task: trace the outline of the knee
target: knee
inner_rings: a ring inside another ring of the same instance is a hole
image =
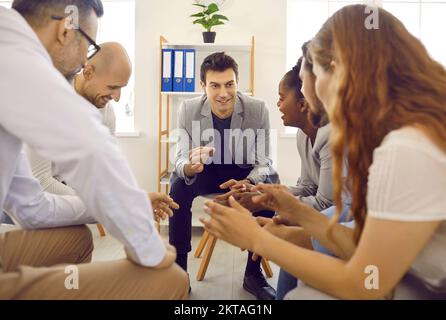
[[[177,178],[171,180],[171,183],[170,194],[177,194],[183,190],[187,186],[184,181],[184,180],[178,177],[175,177]]]
[[[189,286],[189,279],[187,273],[176,264],[172,264],[171,266],[166,268],[157,270],[144,268],[144,267],[137,266],[137,270],[141,272],[141,277],[139,277],[137,286],[141,286],[141,290],[136,290],[138,296],[137,299],[146,299],[169,300],[183,300],[188,298]],[[138,275],[138,272],[133,273]]]
[[[91,247],[93,244],[93,238],[92,233],[89,227],[85,225],[80,225],[82,226],[78,226],[76,232],[77,237],[79,238],[82,244],[86,247]]]
[[[176,289],[173,291],[174,299],[178,300],[181,299],[183,300],[188,298],[189,293],[189,289],[190,283],[188,274],[180,267],[176,264],[173,264],[169,269],[170,274],[168,278],[170,283],[171,287]]]
[[[79,259],[78,263],[83,263],[90,262],[91,260],[94,247],[93,241],[93,237],[89,227],[85,225],[80,226],[72,227],[70,231],[71,237],[74,243],[78,244],[76,250],[79,254]]]
[[[179,178],[176,178],[172,183],[170,192],[170,196],[176,201],[185,201],[189,200],[192,201],[194,197],[193,196],[193,192],[191,192],[191,186],[187,185],[186,184],[183,179]]]

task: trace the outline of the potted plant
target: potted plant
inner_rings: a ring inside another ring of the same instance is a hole
[[[211,31],[213,27],[219,25],[223,25],[225,21],[230,21],[227,17],[216,13],[220,10],[216,3],[211,3],[207,6],[202,4],[193,4],[193,5],[201,8],[201,12],[192,15],[190,16],[199,19],[194,20],[192,24],[199,24],[203,26],[206,30],[206,32],[203,32],[203,37],[204,43],[214,43],[216,35],[216,33]]]

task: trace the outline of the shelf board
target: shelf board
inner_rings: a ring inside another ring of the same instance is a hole
[[[182,44],[180,43],[166,43],[162,45],[162,49],[194,49],[202,51],[244,51],[249,52],[252,48],[251,44],[221,44],[217,43],[209,44],[199,43],[195,44],[187,43]]]
[[[172,173],[170,171],[168,174],[161,177],[160,180],[160,184],[163,185],[170,185],[170,177]]]
[[[168,137],[170,138],[165,137],[167,138],[162,138],[161,141],[161,143],[165,143],[176,144],[178,141],[179,140],[178,137]]]
[[[162,95],[175,96],[198,96],[203,94],[203,92],[170,92],[164,91],[166,92],[162,92],[161,91]]]
[[[199,96],[205,94],[202,92],[161,92],[163,96]],[[245,95],[252,96],[252,92],[241,92]]]

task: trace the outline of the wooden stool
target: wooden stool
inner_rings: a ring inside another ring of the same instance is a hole
[[[201,262],[199,270],[197,274],[197,281],[201,281],[204,279],[211,257],[217,240],[218,239],[211,235],[205,230],[198,246],[195,252],[194,257],[199,259],[205,247],[206,248],[202,262]],[[268,261],[262,258],[261,263],[267,277],[270,278],[274,275]]]
[[[101,237],[104,237],[106,235],[104,227],[99,223],[96,224],[98,230]]]

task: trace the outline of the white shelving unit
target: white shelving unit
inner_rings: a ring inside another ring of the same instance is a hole
[[[187,96],[194,97],[199,96],[203,94],[203,92],[162,92],[162,95],[165,96]],[[253,95],[252,92],[242,92],[243,94],[251,96]]]
[[[163,49],[175,49],[179,48],[184,49],[195,49],[198,51],[214,52],[223,51],[250,51],[252,47],[252,44],[200,44],[182,43],[184,44],[178,43],[171,43],[165,42],[162,46]]]

